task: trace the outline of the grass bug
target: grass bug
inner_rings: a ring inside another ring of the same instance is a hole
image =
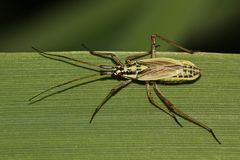
[[[158,38],[182,50],[191,54],[194,52],[179,45],[177,43],[157,34],[151,35],[151,47],[149,52],[143,53],[129,56],[125,58],[125,63],[122,63],[116,55],[112,53],[100,53],[92,50],[83,44],[82,46],[87,50],[88,50],[91,55],[109,59],[115,64],[113,65],[99,65],[68,57],[61,55],[46,53],[40,50],[33,47],[34,50],[38,52],[41,56],[77,66],[79,66],[71,62],[76,62],[82,65],[86,65],[97,68],[97,73],[84,77],[77,78],[63,83],[50,88],[36,95],[29,99],[30,104],[35,103],[44,99],[50,96],[49,95],[39,98],[40,95],[53,89],[77,81],[96,76],[110,76],[113,78],[122,80],[121,83],[111,89],[110,91],[100,104],[97,107],[91,117],[90,122],[91,123],[96,115],[100,110],[105,103],[114,95],[123,88],[133,82],[141,82],[145,83],[147,96],[150,103],[154,106],[168,115],[173,118],[176,123],[181,127],[182,127],[176,116],[178,116],[208,131],[216,141],[220,144],[221,143],[214,134],[213,130],[206,125],[199,121],[191,117],[177,108],[176,108],[174,104],[165,97],[161,92],[156,82],[163,83],[170,83],[179,84],[188,82],[192,82],[196,80],[200,77],[201,73],[199,68],[191,62],[186,60],[177,60],[169,58],[156,58],[156,48],[160,46],[155,43]],[[162,107],[161,105],[157,104],[152,95],[152,87],[156,94],[166,107]],[[150,58],[137,60],[146,56],[150,56]]]

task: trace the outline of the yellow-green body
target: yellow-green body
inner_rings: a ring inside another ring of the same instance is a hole
[[[132,79],[140,81],[157,81],[165,83],[182,83],[197,80],[200,76],[200,71],[198,67],[191,62],[190,61],[182,60],[177,60],[169,58],[152,58],[150,59],[145,59],[137,61],[133,61],[131,65],[125,65],[121,71],[120,70],[116,71],[119,73],[121,72],[122,77],[129,79]]]

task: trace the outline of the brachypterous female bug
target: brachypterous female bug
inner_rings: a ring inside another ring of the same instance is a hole
[[[101,53],[93,51],[88,48],[84,45],[82,46],[86,49],[94,56],[110,59],[115,65],[111,66],[107,65],[98,65],[64,56],[60,55],[46,53],[38,49],[34,48],[41,56],[59,61],[80,67],[82,67],[72,62],[74,62],[100,68],[98,70],[94,70],[99,73],[83,77],[77,78],[69,81],[50,88],[40,93],[29,99],[31,104],[42,100],[50,96],[50,95],[45,96],[39,99],[39,96],[48,91],[61,86],[77,81],[95,76],[104,75],[108,75],[112,77],[118,79],[123,81],[116,86],[112,88],[109,93],[97,107],[91,118],[90,123],[98,112],[102,107],[112,96],[132,82],[141,81],[145,83],[147,96],[150,103],[154,106],[167,114],[173,118],[178,125],[182,127],[176,117],[177,116],[181,117],[199,126],[208,131],[217,142],[221,144],[215,135],[212,129],[178,109],[162,94],[156,82],[163,83],[174,83],[176,84],[194,81],[200,77],[200,72],[199,68],[190,61],[182,60],[177,60],[169,58],[156,58],[156,54],[155,50],[159,45],[156,44],[156,39],[158,38],[168,43],[189,53],[193,53],[193,51],[189,50],[162,36],[155,34],[151,36],[151,48],[149,52],[126,57],[125,59],[125,63],[122,63],[116,55],[112,53]],[[166,109],[155,102],[151,93],[151,88],[152,86],[156,94],[161,100],[166,107]],[[151,56],[147,59],[135,60],[146,56]]]

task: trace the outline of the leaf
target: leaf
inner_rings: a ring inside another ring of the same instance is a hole
[[[35,53],[0,53],[0,73],[1,79],[0,88],[0,137],[1,141],[0,152],[2,159],[98,159],[207,159],[238,159],[240,151],[239,134],[240,110],[239,103],[240,85],[239,81],[240,75],[240,55],[234,54],[220,54],[198,53],[193,55],[174,53],[160,52],[157,57],[164,57],[189,60],[198,66],[201,70],[202,75],[200,79],[193,84],[171,85],[159,85],[164,95],[169,99],[180,109],[212,128],[222,143],[222,145],[217,144],[208,132],[185,120],[178,118],[184,127],[180,128],[170,117],[155,108],[147,101],[144,84],[131,84],[114,96],[111,100],[107,102],[96,116],[92,124],[88,124],[92,114],[96,107],[108,93],[112,87],[120,82],[113,79],[96,80],[94,77],[80,82],[81,85],[47,98],[37,103],[29,105],[27,100],[39,92],[56,85],[75,78],[89,75],[96,72],[73,66],[45,58]],[[85,52],[60,52],[55,54],[65,55],[93,63],[108,65],[112,63],[108,60],[91,56]],[[115,52],[122,60],[126,56],[137,52]],[[74,82],[73,86],[80,84]]]

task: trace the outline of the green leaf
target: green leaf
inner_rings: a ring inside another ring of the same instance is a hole
[[[157,56],[189,60],[198,66],[201,70],[202,75],[200,79],[193,84],[171,85],[158,85],[165,96],[169,99],[180,109],[212,128],[222,144],[217,144],[208,132],[185,120],[178,118],[184,127],[180,128],[170,117],[155,108],[147,101],[144,84],[131,84],[118,93],[104,105],[102,109],[96,116],[92,124],[88,124],[92,113],[113,86],[120,82],[115,79],[106,79],[95,81],[96,77],[81,81],[78,84],[85,84],[47,98],[37,103],[29,105],[28,99],[45,89],[72,79],[88,75],[94,72],[45,58],[35,53],[0,53],[0,103],[0,154],[2,159],[57,159],[141,159],[145,160],[160,159],[238,159],[240,151],[239,135],[240,109],[240,85],[239,81],[240,75],[240,55],[234,54],[217,54],[199,53],[192,55],[181,53],[174,53],[160,52]],[[69,56],[85,61],[98,64],[112,64],[109,60],[91,56],[85,52],[60,52],[56,54]],[[123,61],[125,56],[136,53],[130,52],[118,52],[116,53]]]

